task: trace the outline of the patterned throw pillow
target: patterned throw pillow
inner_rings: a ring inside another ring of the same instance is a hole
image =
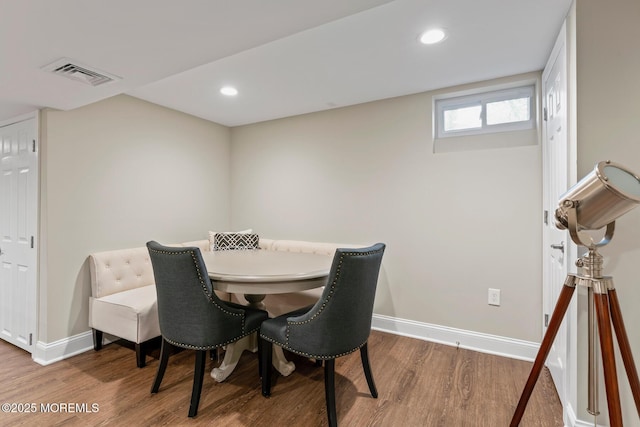
[[[214,245],[212,250],[235,250],[258,249],[259,241],[259,237],[257,234],[241,233],[216,233],[214,237]]]
[[[219,233],[222,234],[249,234],[253,232],[253,230],[251,229],[245,229],[247,230],[235,231],[226,231],[222,232],[208,231],[209,249],[209,250],[213,251],[215,246],[215,235]]]

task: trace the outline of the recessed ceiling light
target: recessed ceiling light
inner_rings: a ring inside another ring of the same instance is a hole
[[[432,29],[425,32],[421,35],[420,40],[424,44],[434,44],[440,42],[445,39],[446,33],[441,29]]]
[[[226,96],[235,96],[238,94],[238,90],[234,87],[230,86],[225,86],[220,89],[220,93]]]

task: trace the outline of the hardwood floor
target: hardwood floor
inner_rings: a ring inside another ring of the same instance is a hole
[[[324,395],[323,370],[307,359],[288,355],[296,364],[296,371],[288,377],[275,376],[270,399],[262,398],[257,370],[257,355],[244,352],[236,371],[223,383],[217,383],[206,374],[198,414],[193,420],[187,417],[191,392],[194,356],[190,350],[172,355],[159,394],[151,395],[150,390],[159,361],[148,356],[146,368],[137,369],[134,351],[116,343],[108,345],[98,352],[90,351],[48,366],[39,366],[22,350],[0,341],[0,403],[35,404],[36,413],[4,413],[0,413],[0,426],[45,426],[167,425],[272,426],[327,426]],[[508,425],[533,363],[529,363],[404,337],[373,331],[369,341],[369,355],[379,399],[370,398],[358,351],[336,360],[336,394],[338,421],[341,426],[376,426],[499,427]],[[526,410],[521,426],[562,426],[562,409],[548,371],[544,369]],[[70,404],[82,412],[63,411],[63,404]],[[41,413],[42,406],[48,404],[51,412]],[[214,361],[208,361],[208,371],[214,366]]]

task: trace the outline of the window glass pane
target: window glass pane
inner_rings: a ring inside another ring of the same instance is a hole
[[[512,99],[495,102],[486,103],[487,121],[487,125],[491,125],[527,121],[530,119],[530,97],[525,97],[523,98]]]
[[[480,128],[482,127],[481,114],[482,108],[480,104],[476,106],[466,107],[462,108],[447,110],[444,111],[444,132],[450,131]]]

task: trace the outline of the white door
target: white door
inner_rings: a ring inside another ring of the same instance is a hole
[[[563,28],[542,76],[543,112],[543,207],[544,211],[543,238],[543,290],[544,332],[552,313],[568,272],[568,261],[567,252],[569,244],[567,231],[559,230],[555,225],[554,214],[560,196],[567,190],[569,181],[568,154],[568,108],[565,33]],[[568,337],[567,322],[563,321],[547,359],[547,364],[552,376],[562,404],[566,403],[568,379],[567,356]]]
[[[36,246],[38,187],[38,170],[36,134],[37,126],[36,119],[32,118],[21,122],[0,127],[0,153],[1,157],[0,178],[0,338],[33,353],[36,316],[37,251]]]

